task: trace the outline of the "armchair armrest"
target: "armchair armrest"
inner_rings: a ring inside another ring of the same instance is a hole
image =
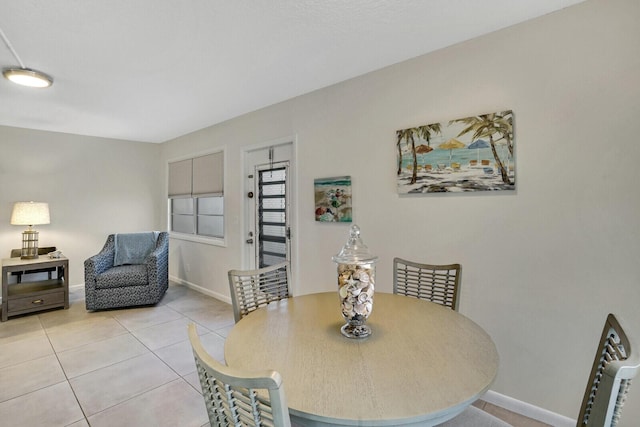
[[[95,285],[97,276],[112,267],[113,267],[114,253],[115,249],[114,240],[114,236],[110,235],[101,251],[97,254],[85,260],[84,264],[85,284],[88,289],[93,289]]]
[[[146,258],[145,263],[147,267],[148,280],[150,285],[156,286],[159,292],[164,292],[168,286],[168,251],[169,237],[167,232],[160,232],[157,239],[156,247],[152,253]]]

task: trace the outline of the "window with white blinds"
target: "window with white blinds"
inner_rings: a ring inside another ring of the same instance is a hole
[[[170,217],[169,224],[170,231],[178,233],[201,236],[219,238],[224,238],[224,152],[214,153],[169,163],[168,197]]]

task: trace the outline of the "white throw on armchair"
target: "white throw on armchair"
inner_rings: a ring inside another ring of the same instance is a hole
[[[145,233],[113,234],[108,236],[106,243],[100,253],[85,260],[85,301],[87,310],[95,310],[144,305],[150,305],[159,303],[168,287],[168,232],[149,232]]]

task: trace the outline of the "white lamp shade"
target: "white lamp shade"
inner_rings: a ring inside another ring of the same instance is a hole
[[[16,202],[14,205],[10,223],[13,225],[30,225],[50,224],[50,217],[48,203],[40,202]]]

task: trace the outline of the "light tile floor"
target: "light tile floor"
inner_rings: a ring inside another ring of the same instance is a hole
[[[231,305],[173,283],[158,306],[94,312],[85,311],[83,289],[77,286],[70,291],[70,308],[14,318],[0,324],[0,425],[5,427],[20,426],[73,426],[197,427],[209,425],[187,334],[187,323],[195,321],[203,344],[212,357],[224,362],[223,350],[225,337],[234,324]],[[478,406],[518,427],[539,427],[545,424],[524,418],[484,402],[477,402]]]

